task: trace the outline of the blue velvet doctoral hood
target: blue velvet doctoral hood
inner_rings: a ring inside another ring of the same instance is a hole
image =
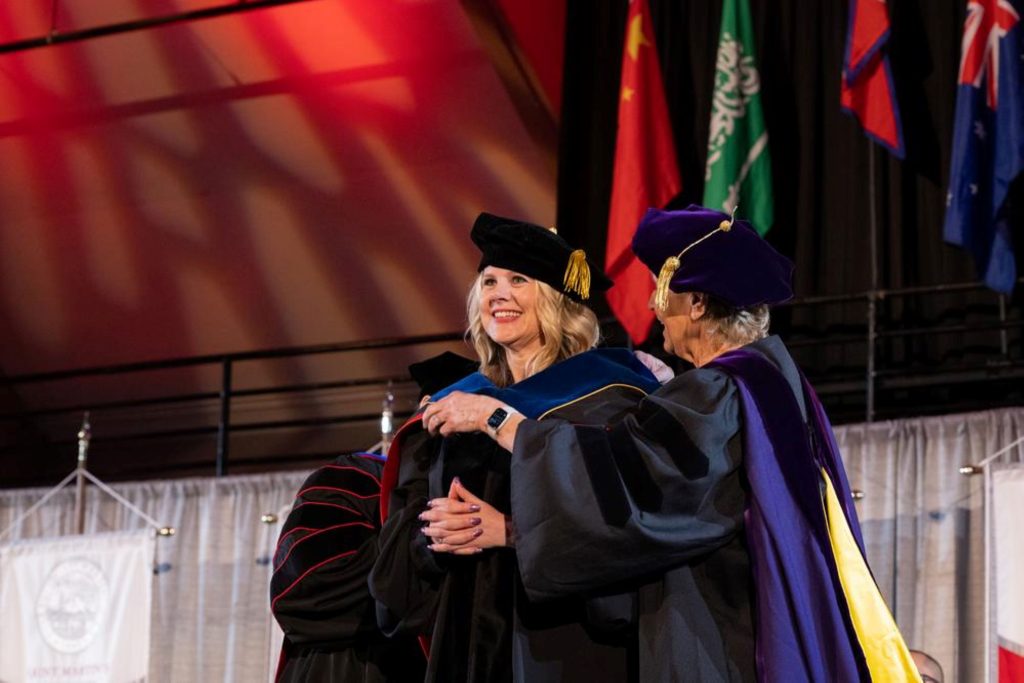
[[[659,387],[659,383],[650,370],[627,349],[593,349],[562,361],[522,381],[508,387],[500,388],[480,373],[474,373],[435,393],[430,400],[436,401],[456,391],[491,396],[511,406],[528,418],[539,419],[551,411],[609,386],[626,385],[651,393]],[[399,455],[402,442],[412,431],[422,428],[422,410],[420,410],[395,433],[382,477],[382,490],[380,502],[382,520],[387,518],[389,493],[397,481]]]
[[[431,402],[436,401],[455,391],[492,396],[513,407],[529,418],[538,419],[551,410],[605,387],[617,384],[637,387],[647,393],[657,390],[659,383],[648,368],[626,349],[595,349],[569,358],[509,387],[500,388],[479,372],[470,375],[432,395]]]

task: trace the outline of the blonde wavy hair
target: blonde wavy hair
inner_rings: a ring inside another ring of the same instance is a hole
[[[600,329],[596,315],[587,307],[570,299],[544,282],[530,278],[537,288],[537,316],[540,328],[541,350],[526,364],[526,377],[531,376],[562,360],[594,348],[600,339]],[[504,348],[489,337],[484,329],[480,313],[480,298],[483,276],[482,272],[470,287],[467,299],[467,315],[468,323],[466,338],[476,352],[480,360],[480,372],[498,386],[502,387],[510,385],[514,382]]]

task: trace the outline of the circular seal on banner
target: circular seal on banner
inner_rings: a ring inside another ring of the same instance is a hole
[[[46,578],[36,604],[36,619],[42,637],[51,648],[62,653],[77,653],[88,647],[95,637],[105,619],[109,600],[109,589],[107,581],[100,567],[85,558],[72,558],[57,565]]]

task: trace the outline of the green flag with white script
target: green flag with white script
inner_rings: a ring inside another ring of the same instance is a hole
[[[724,0],[710,125],[703,203],[706,207],[731,213],[738,203],[741,208],[740,215],[749,220],[762,236],[772,226],[773,208],[770,157],[760,95],[760,76],[756,66],[752,24],[747,0]]]

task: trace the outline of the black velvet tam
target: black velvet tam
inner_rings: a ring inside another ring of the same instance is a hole
[[[471,231],[471,238],[483,254],[477,271],[489,266],[511,270],[545,283],[577,302],[582,302],[596,292],[604,292],[612,286],[612,282],[602,271],[587,260],[582,250],[576,250],[555,232],[531,223],[481,212]],[[580,286],[580,278],[572,276],[583,264],[588,271],[587,286]]]

